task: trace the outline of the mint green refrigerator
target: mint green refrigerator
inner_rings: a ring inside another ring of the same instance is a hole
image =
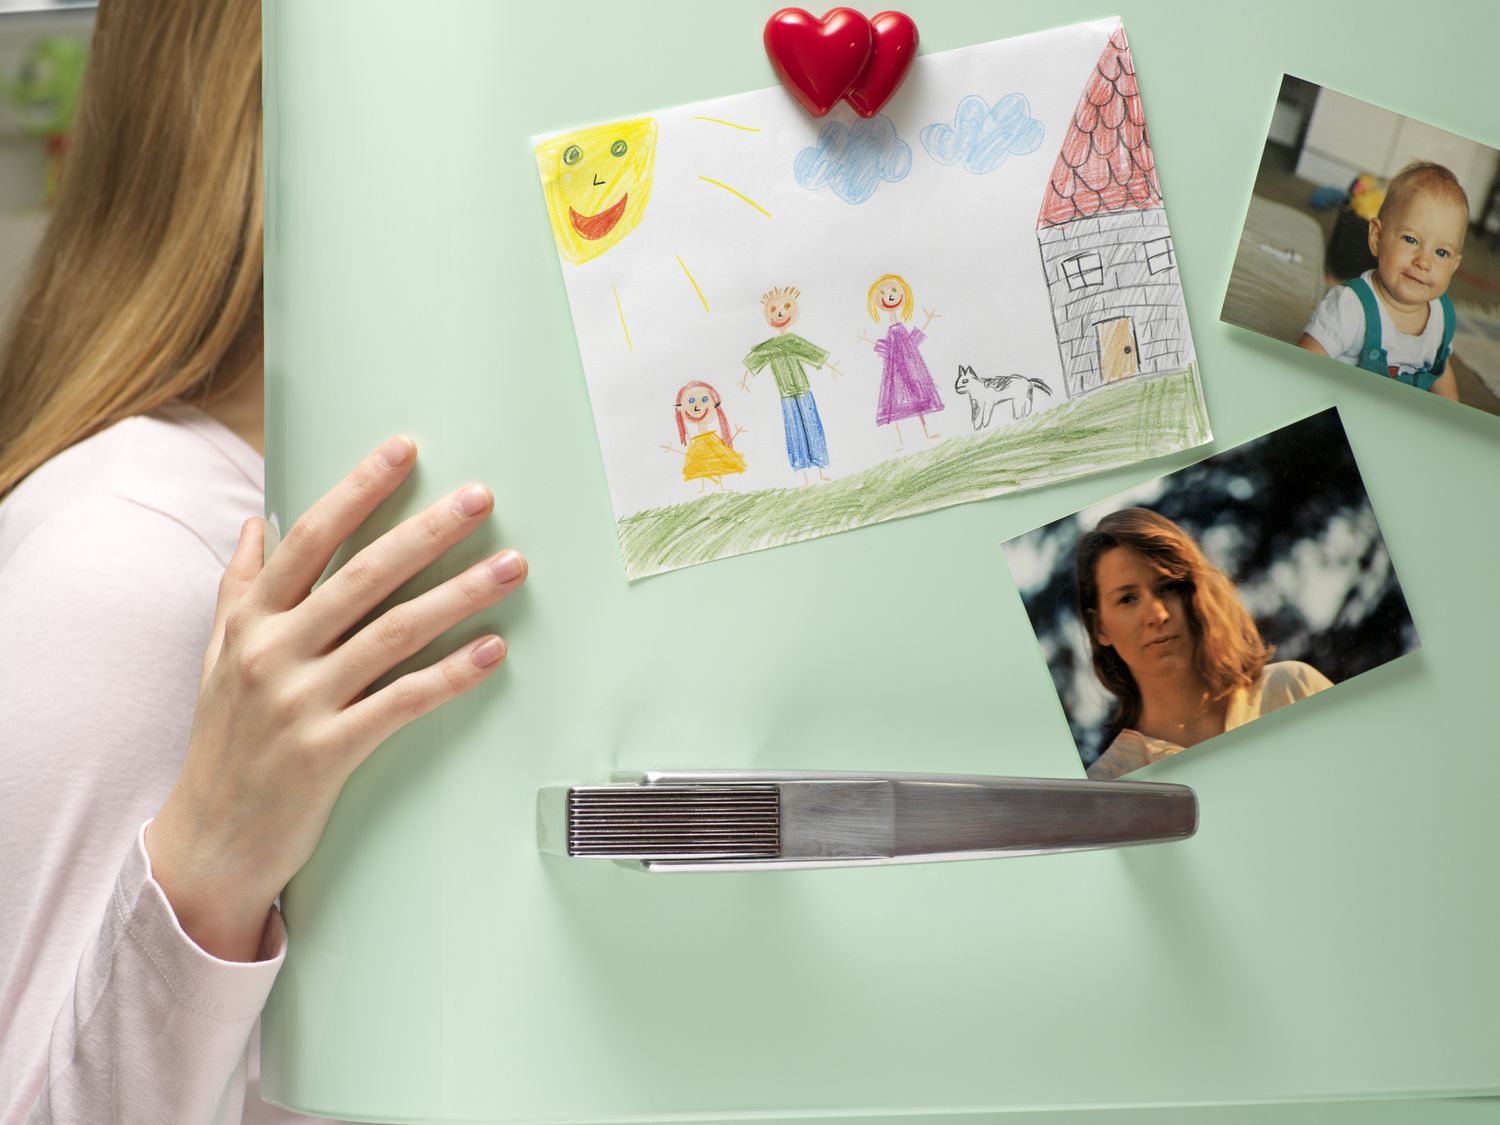
[[[666,876],[542,854],[537,837],[538,792],[644,770],[827,770],[1082,778],[1078,758],[999,543],[1204,455],[1211,448],[634,581],[626,580],[586,385],[530,138],[556,130],[775,84],[760,41],[769,3],[530,4],[465,0],[426,5],[268,0],[265,11],[267,510],[282,529],[383,437],[405,431],[421,450],[414,476],[376,518],[385,527],[469,479],[488,483],[497,500],[488,528],[402,593],[408,597],[505,545],[523,550],[532,568],[523,591],[480,620],[508,638],[509,660],[484,688],[415,724],[376,753],[347,786],[316,855],[283,896],[291,949],[263,1021],[263,1094],[299,1111],[373,1122],[579,1122],[1005,1114],[1027,1121],[1481,1121],[1500,1085],[1500,886],[1494,878],[1500,762],[1494,719],[1500,428],[1474,410],[1414,418],[1401,401],[1215,320],[1282,72],[1302,75],[1493,143],[1500,74],[1491,63],[1493,16],[1481,3],[1365,5],[1363,18],[1280,0],[1244,12],[1165,0],[1123,11],[1139,64],[1216,446],[1222,449],[1336,403],[1351,437],[1424,644],[1420,651],[1362,677],[1302,717],[1240,730],[1231,745],[1160,762],[1137,776],[1195,789],[1202,819],[1193,839],[1162,846],[931,865]],[[962,47],[1107,14],[1077,3],[1019,6],[913,0],[924,52]],[[1386,52],[1438,17],[1451,31],[1417,83],[1389,84]]]

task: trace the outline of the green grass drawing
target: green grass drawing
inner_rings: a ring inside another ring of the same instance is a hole
[[[633,579],[731,555],[784,544],[1123,465],[1201,444],[1211,436],[1194,366],[1172,372],[1132,379],[990,432],[946,439],[922,452],[896,458],[831,483],[745,492],[718,492],[672,506],[643,510],[617,522],[628,577]]]

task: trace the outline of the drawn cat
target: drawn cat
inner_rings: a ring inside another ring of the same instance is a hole
[[[1002,402],[1010,402],[1014,419],[1026,417],[1032,410],[1034,390],[1039,388],[1050,396],[1052,392],[1044,381],[1015,374],[996,377],[979,377],[972,366],[960,365],[955,390],[970,397],[972,425],[976,431],[989,426],[995,407]]]

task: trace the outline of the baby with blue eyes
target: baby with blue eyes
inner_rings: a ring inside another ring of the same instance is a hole
[[[1452,303],[1445,293],[1460,262],[1469,220],[1468,197],[1450,170],[1433,162],[1407,164],[1390,182],[1383,205],[1369,225],[1369,247],[1377,262],[1375,268],[1329,291],[1316,308],[1298,346],[1457,401],[1457,382],[1448,364],[1456,321]]]

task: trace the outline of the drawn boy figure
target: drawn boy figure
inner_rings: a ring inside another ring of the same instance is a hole
[[[739,386],[748,392],[747,380],[769,365],[780,395],[789,461],[793,470],[803,471],[804,483],[808,483],[807,470],[817,466],[821,480],[832,480],[823,470],[829,463],[825,434],[804,366],[811,365],[817,370],[827,367],[836,378],[840,373],[838,367],[827,360],[829,353],[788,330],[801,313],[798,303],[800,291],[793,287],[775,287],[762,296],[764,317],[777,334],[752,348],[743,361],[746,371]]]

